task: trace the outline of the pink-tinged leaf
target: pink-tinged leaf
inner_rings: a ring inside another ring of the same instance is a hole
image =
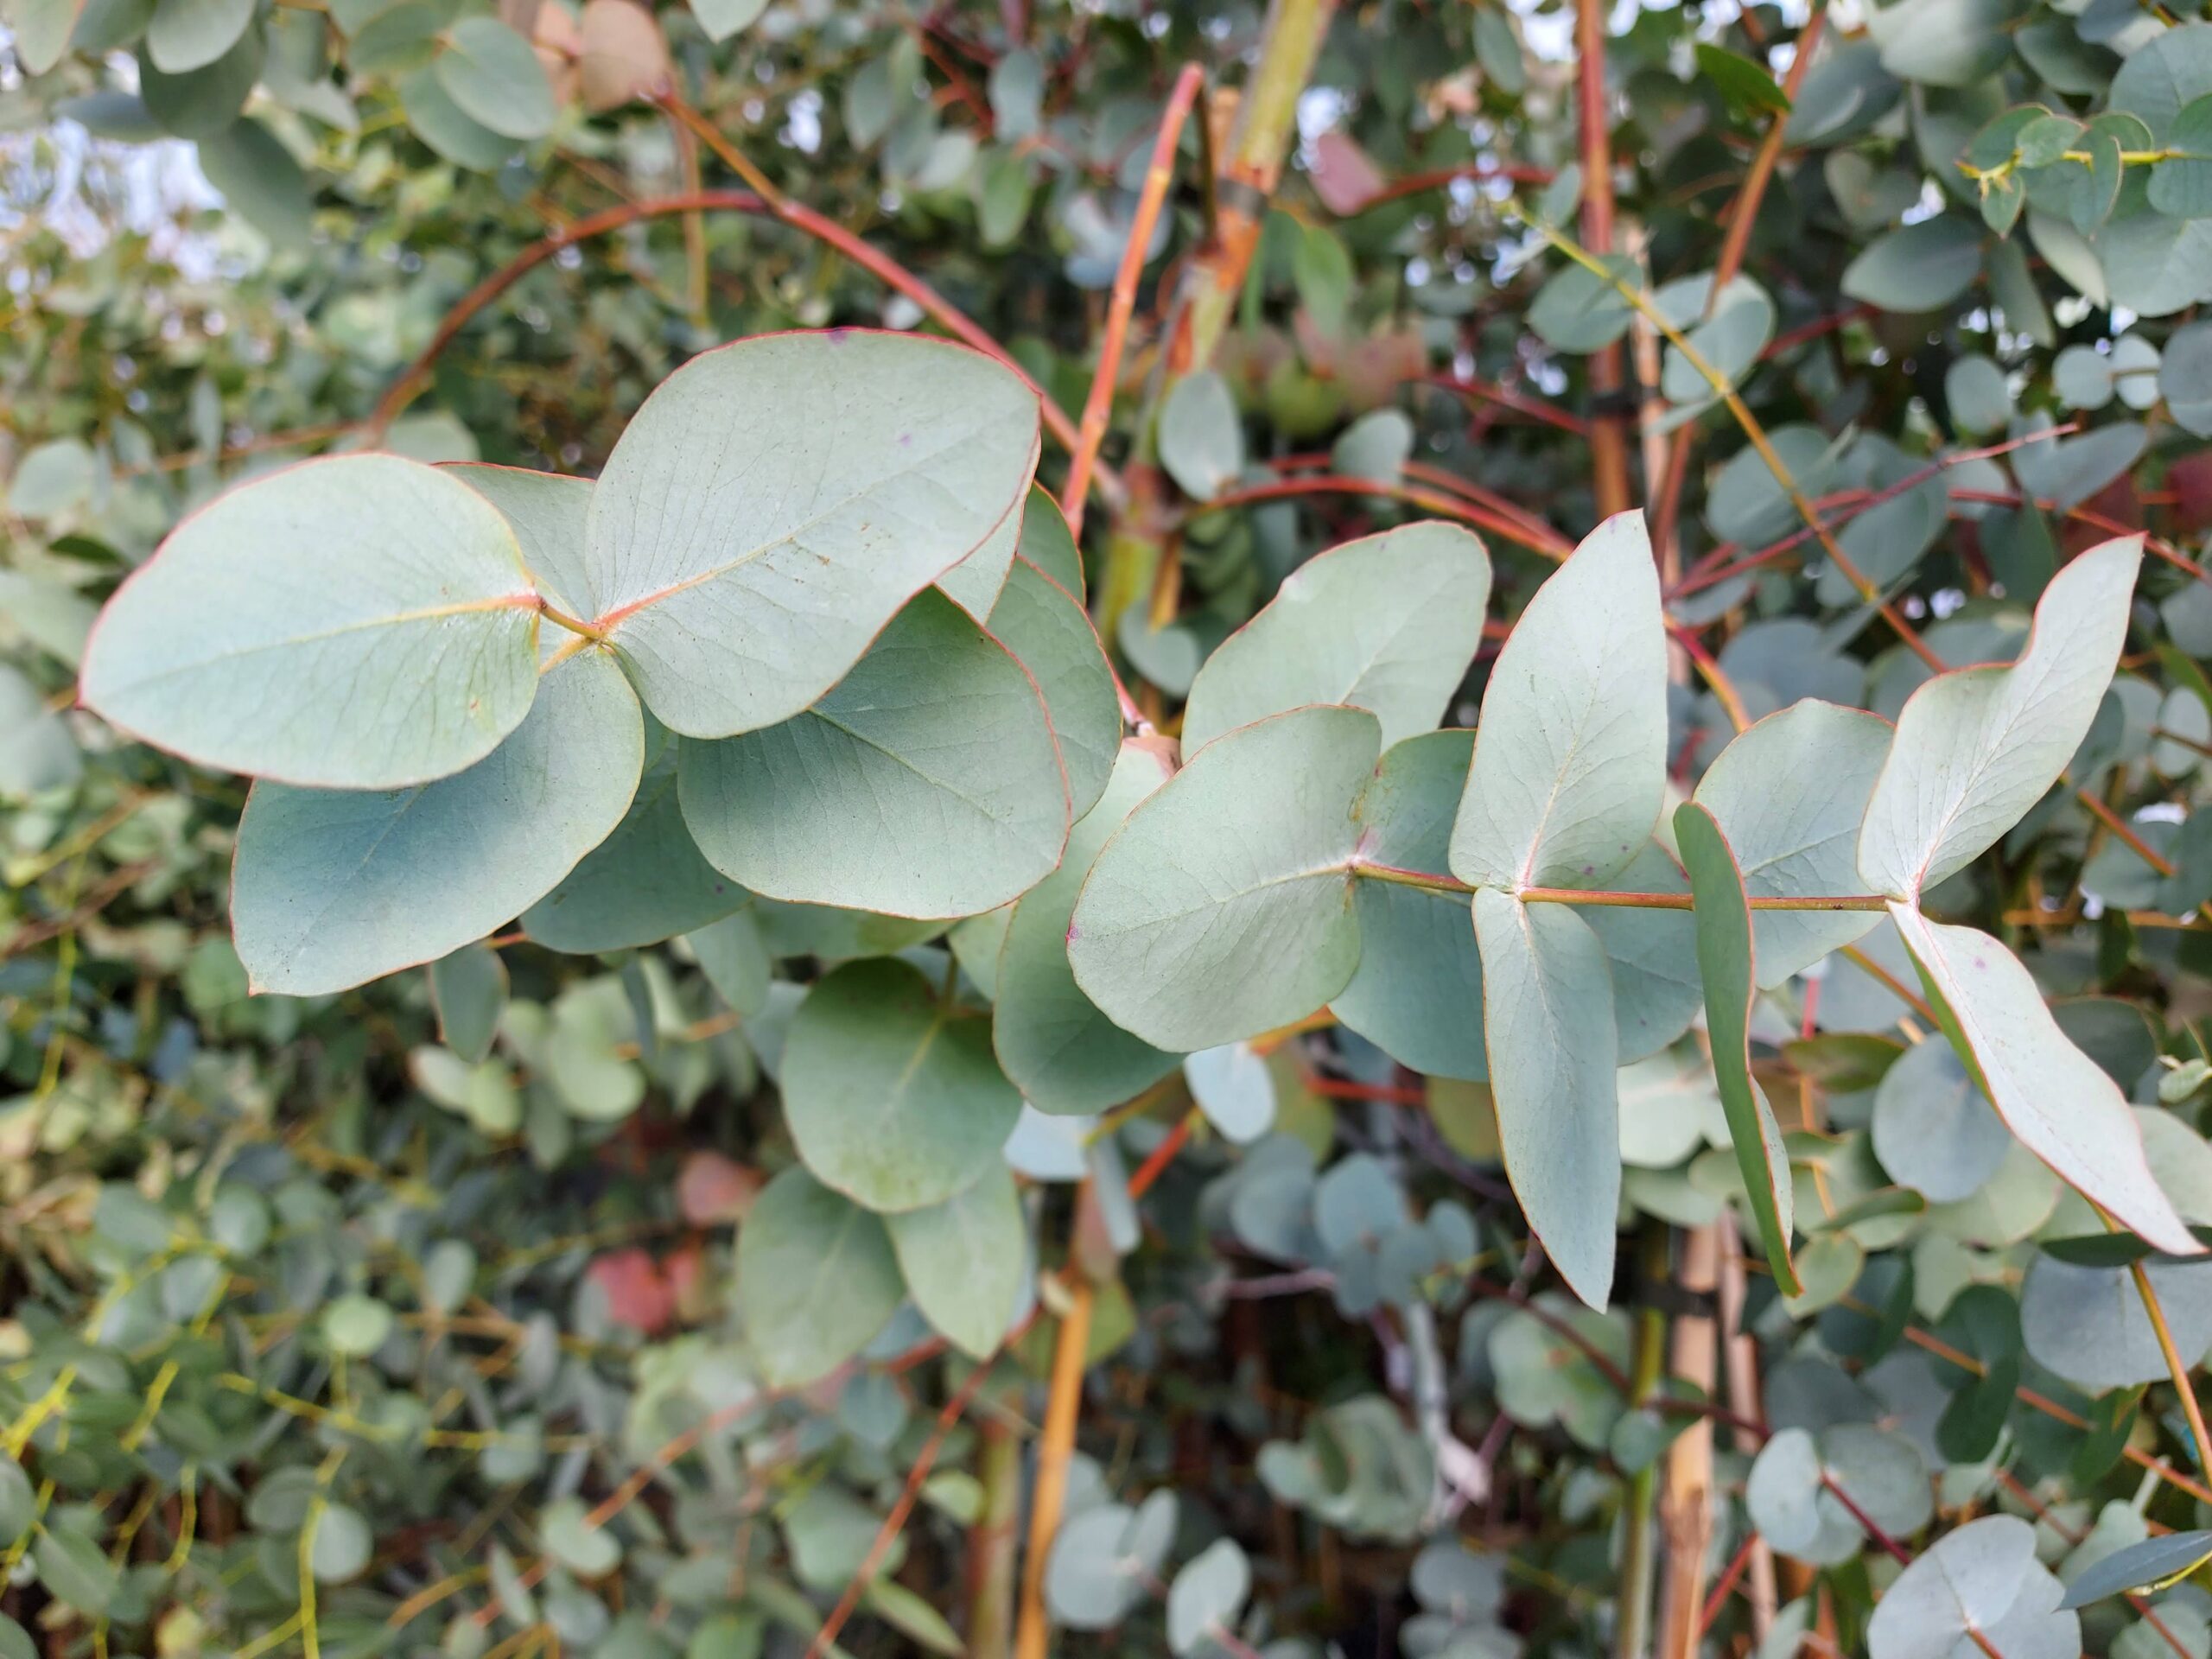
[[[1344,217],[1362,212],[1386,187],[1382,175],[1355,140],[1339,130],[1322,134],[1314,143],[1313,162],[1309,172],[1316,194],[1331,213]]]
[[[742,1221],[764,1182],[760,1173],[709,1149],[693,1153],[686,1160],[677,1183],[678,1206],[686,1221],[696,1226],[711,1226]]]
[[[627,1247],[598,1257],[587,1271],[587,1279],[606,1295],[610,1318],[647,1334],[658,1333],[671,1322],[676,1311],[677,1290],[650,1254],[639,1247]]]

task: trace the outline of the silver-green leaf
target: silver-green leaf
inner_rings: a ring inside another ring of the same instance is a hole
[[[628,664],[648,709],[687,736],[723,737],[772,725],[801,714],[838,683],[907,601],[975,550],[1024,502],[1036,449],[1039,403],[1022,379],[996,360],[950,343],[885,333],[836,331],[772,335],[739,342],[693,358],[652,394],[618,442],[594,491],[585,559],[594,616]]]
[[[411,789],[374,791],[308,790],[266,782],[254,789],[240,826],[232,892],[232,924],[238,951],[257,989],[308,995],[340,990],[404,967],[440,958],[521,912],[553,887],[620,823],[638,786],[645,746],[636,697],[607,654],[590,650],[553,669],[527,719],[490,756],[461,773]]]
[[[508,523],[475,492],[437,469],[385,454],[363,454],[306,462],[238,486],[185,520],[108,603],[87,645],[79,686],[83,702],[123,729],[203,765],[312,787],[384,790],[429,782],[480,761],[523,721],[538,686],[534,652],[539,601]]]
[[[1478,730],[1473,762],[1451,842],[1451,873],[1473,886],[1515,891],[1531,887],[1600,887],[1643,849],[1658,819],[1665,791],[1666,675],[1664,632],[1656,569],[1643,515],[1626,512],[1604,522],[1545,582],[1516,625],[1491,672]]]
[[[958,918],[990,910],[1020,895],[1058,866],[1071,828],[1067,782],[1042,695],[1026,668],[942,594],[931,590],[909,603],[842,682],[810,709],[778,725],[720,741],[681,744],[680,797],[684,818],[708,861],[747,887],[772,898],[919,918]]]
[[[1273,601],[1212,652],[1192,685],[1180,735],[1188,754],[1224,732],[1288,709],[1315,703],[1339,703],[1370,709],[1381,721],[1385,747],[1436,726],[1479,646],[1491,582],[1491,563],[1479,538],[1456,525],[1425,521],[1347,543],[1310,559],[1284,581]]]
[[[1071,919],[1068,955],[1077,985],[1115,1022],[1160,1049],[1183,1052],[1235,1042],[1304,1016],[1343,990],[1357,966],[1360,947],[1351,872],[1361,834],[1356,807],[1379,756],[1379,722],[1365,710],[1321,705],[1280,714],[1217,739],[1133,813],[1096,860]]]

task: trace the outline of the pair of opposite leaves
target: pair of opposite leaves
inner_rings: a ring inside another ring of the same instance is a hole
[[[766,336],[701,355],[656,390],[621,437],[598,484],[487,466],[436,468],[375,454],[311,462],[245,485],[187,519],[108,604],[86,652],[81,697],[118,726],[196,761],[262,777],[242,826],[232,906],[240,953],[258,988],[307,994],[338,989],[452,950],[537,903],[630,819],[665,817],[678,830],[659,844],[700,865],[673,817],[677,798],[709,860],[694,907],[657,937],[728,914],[752,887],[779,898],[917,915],[961,916],[1003,904],[1057,865],[1071,824],[1102,789],[1120,728],[1109,672],[1078,601],[1020,550],[1039,435],[1037,398],[1014,372],[969,349],[911,336],[841,332]],[[595,639],[546,622],[548,607],[584,622]],[[577,949],[652,941],[606,934]]]
[[[1484,1047],[1508,1170],[1532,1224],[1577,1293],[1602,1305],[1611,1283],[1619,1176],[1612,968],[1587,912],[1522,896],[1542,889],[1603,889],[1646,852],[1666,799],[1665,638],[1656,575],[1641,516],[1623,513],[1597,530],[1538,591],[1497,659],[1457,800],[1439,804],[1445,732],[1395,742],[1364,694],[1199,732],[1185,767],[1112,827],[1070,908],[1066,946],[1074,985],[1115,1025],[1164,1052],[1216,1047],[1293,1021],[1333,998],[1356,1027],[1380,1015],[1376,986],[1363,987],[1363,928],[1376,920],[1369,894],[1411,867],[1473,921]],[[2068,1181],[2160,1249],[2199,1248],[2152,1174],[2124,1098],[2102,1071],[2061,1035],[2027,969],[1993,938],[1925,918],[1920,895],[1985,852],[2056,784],[2090,727],[2123,645],[2140,545],[2122,539],[2083,553],[2052,582],[2018,662],[1943,673],[1914,693],[1892,734],[1877,716],[1806,702],[1758,723],[1723,754],[1673,825],[1697,901],[1696,931],[1717,1071],[1755,1210],[1786,1280],[1789,1180],[1773,1116],[1749,1076],[1750,1000],[1877,925],[1878,912],[1751,912],[1746,893],[1797,898],[1864,891],[1884,898],[1951,1040],[2018,1139]]]

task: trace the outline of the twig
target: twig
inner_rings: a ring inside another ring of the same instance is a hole
[[[1173,179],[1176,152],[1183,129],[1204,84],[1203,70],[1195,63],[1185,65],[1178,76],[1165,108],[1113,288],[1097,368],[1089,389],[1061,503],[1071,533],[1079,543],[1090,480],[1107,429],[1129,325],[1153,236]]]
[[[1027,1555],[1024,1566],[1015,1647],[1017,1659],[1046,1659],[1047,1631],[1044,1588],[1045,1568],[1060,1523],[1078,1419],[1095,1291],[1090,1281],[1077,1268],[1068,1286],[1069,1305],[1058,1332],[1046,1412],[1039,1438]]]
[[[1816,3],[1796,43],[1795,54],[1783,86],[1784,107],[1775,113],[1730,207],[1727,228],[1707,295],[1704,315],[1712,317],[1725,289],[1739,274],[1763,195],[1771,180],[1783,147],[1789,114],[1816,50],[1825,22],[1825,3]],[[1695,436],[1695,422],[1685,422],[1675,433],[1662,477],[1656,483],[1652,534],[1656,544],[1665,544],[1676,531],[1681,496]]]
[[[1579,71],[1577,85],[1582,186],[1580,212],[1583,242],[1601,259],[1613,251],[1614,188],[1606,77],[1605,6],[1603,0],[1575,0],[1575,41]],[[1595,494],[1601,518],[1626,510],[1630,504],[1629,467],[1624,420],[1614,403],[1624,385],[1621,348],[1616,340],[1592,354],[1590,360],[1590,383],[1595,406],[1590,435]]]
[[[1563,558],[1573,546],[1555,531],[1541,536],[1522,520],[1492,512],[1437,491],[1380,480],[1354,479],[1326,475],[1294,477],[1230,489],[1190,509],[1190,517],[1279,499],[1319,495],[1371,496],[1402,501],[1489,531],[1508,542],[1553,558]]]
[[[929,1437],[917,1452],[899,1497],[881,1524],[859,1567],[807,1649],[807,1659],[822,1659],[830,1649],[911,1514],[923,1486],[952,1428],[958,1423],[991,1370],[990,1362],[979,1363],[942,1408]]]
[[[1605,283],[1653,324],[1725,404],[1804,522],[1812,527],[1827,556],[1860,595],[1933,671],[1942,672],[1946,665],[1838,544],[1738,392],[1639,287],[1625,281],[1606,264],[1551,226],[1539,224],[1538,230],[1553,245]]]
[[[2189,1368],[2180,1354],[2159,1299],[2141,1259],[2130,1262],[2132,1276],[2168,1368],[2170,1376],[2177,1390],[2193,1441],[2192,1456],[2201,1469],[2212,1459],[2212,1438],[2208,1437],[2204,1417],[2190,1379]]]

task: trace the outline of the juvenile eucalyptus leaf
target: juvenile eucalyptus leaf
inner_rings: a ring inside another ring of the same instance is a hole
[[[1869,800],[1890,748],[1891,728],[1877,716],[1808,698],[1753,724],[1723,749],[1698,785],[1695,798],[1712,816],[1739,862],[1745,893],[1760,897],[1840,896],[1859,891],[1857,849]],[[1878,913],[1765,911],[1753,916],[1760,987],[1777,987],[1836,949],[1852,944],[1878,925]]]
[[[538,687],[533,651],[538,600],[508,524],[476,493],[435,469],[387,455],[366,454],[309,461],[239,486],[184,521],[108,602],[87,645],[79,685],[83,702],[120,728],[202,764],[313,787],[391,790],[450,775],[481,760],[524,720]]]
[[[874,1211],[906,1211],[937,1205],[961,1192],[995,1166],[1021,1108],[1021,1096],[1001,1073],[991,1052],[989,1028],[977,1011],[955,1007],[913,967],[903,962],[879,959],[848,963],[814,985],[792,1020],[779,1071],[785,1116],[802,1158],[817,1178]]]
[[[1452,874],[1473,886],[1515,891],[1535,886],[1600,887],[1637,856],[1657,820],[1664,793],[1666,729],[1664,631],[1649,537],[1641,512],[1608,518],[1547,581],[1518,621],[1493,667],[1477,733],[1474,757],[1450,846]]]
[[[826,1375],[861,1350],[890,1319],[904,1292],[899,1266],[882,1221],[793,1167],[780,1173],[761,1192],[737,1233],[738,1303],[748,1343],[767,1382],[779,1386],[799,1385]]]
[[[839,683],[907,601],[977,548],[1025,500],[1036,449],[1037,399],[1010,370],[976,352],[922,338],[858,331],[760,336],[696,356],[663,382],[622,433],[593,493],[584,553],[590,606],[656,716],[683,735],[717,739],[772,726],[800,715]]]
[[[1180,732],[1185,752],[1192,754],[1221,733],[1306,703],[1339,703],[1370,710],[1381,721],[1384,747],[1436,726],[1478,648],[1490,588],[1490,561],[1479,538],[1454,525],[1423,521],[1343,544],[1310,560],[1285,580],[1274,599],[1210,656],[1192,683]]]
[[[1688,1030],[1704,1002],[1694,916],[1683,911],[1601,905],[1585,909],[1580,915],[1606,952],[1612,987],[1618,1064],[1625,1065],[1661,1052]],[[1622,892],[1688,895],[1691,887],[1681,868],[1656,841],[1648,841],[1612,882]]]
[[[1027,1261],[1027,1240],[1012,1173],[1001,1164],[988,1170],[969,1187],[938,1205],[887,1216],[886,1224],[908,1292],[933,1327],[969,1356],[985,1359],[995,1350],[1012,1321]]]
[[[2119,1090],[2105,1072],[2064,1038],[2027,969],[1999,942],[1972,928],[1930,922],[1916,909],[1893,901],[1890,910],[1948,1036],[1976,1082],[2018,1141],[2069,1184],[2158,1249],[2190,1255],[2201,1249],[2148,1167],[2141,1136]]]
[[[532,582],[548,600],[573,616],[582,617],[589,609],[588,585],[584,565],[584,537],[593,486],[589,480],[478,462],[448,462],[439,468],[487,499],[505,519],[516,537]],[[541,630],[563,641],[570,636],[556,628]]]
[[[936,587],[978,623],[986,625],[1007,581],[1023,535],[1027,512],[1010,513],[991,530],[982,543],[937,579]],[[1033,456],[1030,466],[1033,473],[1036,463]]]
[[[488,757],[456,775],[410,789],[373,791],[308,790],[265,781],[254,790],[240,828],[232,893],[232,924],[239,953],[258,989],[307,995],[336,991],[451,952],[527,909],[616,828],[637,789],[645,745],[636,697],[609,656],[588,651],[552,670],[524,723]]]
[[[2020,1327],[2028,1353],[2042,1366],[2077,1386],[2094,1391],[2161,1382],[2168,1376],[2168,1364],[2128,1266],[2079,1264],[2044,1252],[2032,1262],[2020,1292]],[[2212,1262],[2150,1261],[2145,1268],[2177,1348],[2184,1356],[2200,1355],[2212,1346]]]
[[[1853,260],[1842,274],[1840,287],[1846,296],[1885,311],[1910,314],[1934,311],[1955,301],[1967,291],[1982,267],[1981,230],[1961,216],[1945,214],[1899,227],[1876,239]]]
[[[1211,499],[1237,478],[1246,464],[1242,417],[1227,383],[1217,373],[1203,370],[1176,380],[1166,398],[1160,417],[1159,442],[1161,461],[1179,488],[1198,500]]]
[[[1491,1082],[1508,1174],[1533,1230],[1570,1287],[1590,1306],[1603,1309],[1610,1298],[1620,1179],[1616,1056],[1611,983],[1602,945],[1568,906],[1526,904],[1487,887],[1474,894],[1473,915],[1483,971],[1483,1018]]]
[[[1890,1175],[1936,1203],[1955,1202],[1970,1197],[1994,1176],[2013,1143],[2010,1133],[1949,1045],[1923,1040],[1912,1046],[1885,1072],[1876,1091],[1871,1127],[1875,1154]]]
[[[448,33],[446,48],[435,62],[442,87],[466,115],[492,131],[511,139],[534,140],[550,131],[559,112],[544,69],[529,42],[507,24],[491,16],[461,18]]]
[[[1697,953],[1703,982],[1714,1071],[1745,1188],[1777,1287],[1793,1296],[1803,1289],[1790,1258],[1793,1183],[1778,1125],[1751,1069],[1749,1043],[1758,987],[1752,919],[1736,856],[1710,809],[1693,801],[1677,810],[1674,826],[1696,900]]]
[[[471,1064],[481,1064],[488,1056],[509,993],[509,974],[497,952],[480,944],[467,944],[432,963],[429,976],[442,1042]]]
[[[1104,789],[1121,741],[1122,721],[1112,670],[1089,618],[1073,594],[1025,558],[1016,559],[984,626],[1033,677],[1043,698],[1066,775],[1072,815],[1077,819],[1090,811]]]
[[[645,734],[645,765],[635,795],[620,823],[552,889],[522,914],[522,928],[532,939],[551,950],[581,953],[601,952],[652,944],[707,925],[740,908],[749,896],[742,887],[706,861],[683,817],[678,798],[679,742],[652,721]]]
[[[1210,1631],[1232,1628],[1250,1592],[1251,1575],[1248,1558],[1234,1540],[1224,1536],[1179,1570],[1168,1589],[1167,1630],[1169,1650],[1179,1656],[1199,1651]]]
[[[1948,1533],[1911,1562],[1875,1607],[1866,1638],[1872,1659],[1966,1659],[1991,1649],[2005,1653],[2079,1652],[2078,1618],[2056,1611],[2063,1590],[2035,1560],[2033,1528],[2013,1516],[1986,1516]]]
[[[81,773],[82,764],[77,745],[61,715],[48,709],[37,686],[10,664],[0,664],[0,799],[16,800],[73,784]]]
[[[1468,895],[1364,878],[1354,888],[1361,948],[1357,970],[1331,1005],[1339,1020],[1403,1065],[1427,1075],[1483,1082],[1488,1077],[1480,1010],[1483,1005],[1480,957],[1473,936]],[[1440,874],[1448,865],[1448,840],[1474,747],[1472,732],[1446,730],[1406,738],[1387,750],[1359,809],[1367,830],[1363,856],[1377,864]]]
[[[165,73],[177,75],[206,67],[223,56],[251,25],[256,10],[251,0],[157,0],[146,35],[146,49],[153,62]]]
[[[1379,722],[1366,710],[1325,705],[1292,710],[1236,729],[1196,754],[1169,784],[1140,804],[1098,855],[1074,909],[1068,933],[1068,957],[1078,987],[1116,1024],[1161,1049],[1182,1052],[1247,1039],[1311,1013],[1349,982],[1361,952],[1351,870],[1361,836],[1356,806],[1379,757]]]
[[[1125,742],[1103,794],[1072,831],[1060,867],[1021,898],[1015,906],[1000,952],[993,1017],[993,1046],[1007,1075],[1038,1109],[1060,1116],[1098,1111],[1133,1097],[1174,1069],[1178,1055],[1160,1050],[1110,1020],[1077,984],[1069,960],[1068,922],[1099,850],[1138,804],[1166,782],[1173,770],[1158,743]]]
[[[1046,704],[1029,671],[940,594],[924,593],[901,612],[847,677],[813,708],[779,725],[717,742],[685,741],[680,746],[679,791],[683,817],[705,858],[745,887],[775,899],[921,918],[958,918],[993,909],[1025,892],[1058,864],[1070,830],[1069,788]]]
[[[1858,851],[1859,871],[1871,889],[1907,900],[1962,868],[1998,841],[2052,785],[2087,736],[2124,643],[2141,546],[2139,539],[2107,542],[2075,558],[2046,587],[2025,651],[2011,665],[1965,668],[1936,677],[1914,693],[1899,715],[1897,734],[1867,806]]]
[[[1033,484],[1026,501],[1017,555],[1028,562],[1081,602],[1086,594],[1084,563],[1065,517],[1053,498],[1040,486]]]

